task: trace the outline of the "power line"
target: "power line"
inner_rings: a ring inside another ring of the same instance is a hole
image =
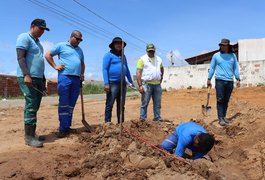
[[[74,16],[79,18],[78,21],[79,19],[86,23],[88,23],[93,27],[98,30],[104,33],[114,36],[114,34],[102,28],[87,20],[68,10],[61,6],[49,0],[45,0],[52,4],[58,8],[58,7],[71,14],[74,15]]]
[[[113,34],[101,28],[79,16],[52,2],[48,0],[46,0],[55,6],[57,6],[57,9],[50,6],[44,3],[40,2],[36,0],[27,0],[30,2],[42,8],[51,12],[60,18],[60,17],[64,17],[65,19],[61,19],[65,22],[66,22],[65,20],[66,18],[71,23],[67,22],[67,23],[72,25],[75,26],[71,22],[74,22],[74,23],[80,25],[78,26],[84,27],[88,29],[91,29],[89,30],[94,32],[91,34],[100,39],[108,42],[111,38],[109,37],[110,33],[113,37],[114,36]],[[130,44],[129,48],[133,49],[140,52],[141,49],[142,51],[142,48],[135,44],[130,42]],[[59,10],[58,7],[62,9],[68,13],[65,13]],[[99,29],[102,32],[98,32]],[[88,26],[92,26],[90,24],[94,25],[91,27]],[[100,36],[104,36],[102,37],[104,38],[100,37]],[[71,14],[73,15],[68,15]],[[81,19],[82,21],[79,20]],[[96,31],[95,29],[96,27]],[[85,32],[87,32],[86,30]],[[101,35],[99,36],[97,35]],[[74,15],[76,16],[73,16]],[[109,35],[106,35],[107,34]]]
[[[27,0],[34,4],[45,9],[46,10],[47,10],[53,13],[58,16],[64,17],[67,20],[73,22],[78,25],[86,28],[92,30],[90,31],[94,31],[89,33],[91,33],[98,38],[103,39],[101,38],[103,37],[107,38],[109,37],[104,34],[100,33],[96,31],[90,27],[86,25],[85,25],[76,18],[72,16],[62,12],[59,10],[52,7],[48,5],[43,3],[36,0]],[[103,36],[101,37],[98,36],[98,35]]]
[[[109,39],[113,38],[108,36],[110,35],[114,36],[114,34],[94,24],[79,16],[57,4],[50,1],[51,0],[45,0],[47,1],[52,4],[53,4],[53,6],[57,7],[57,9],[46,4],[42,2],[35,0],[27,0],[30,2],[46,10],[51,12],[57,16],[60,17],[58,18],[70,25],[80,28],[79,25],[80,27],[88,29],[93,32],[88,32],[90,33],[97,38],[102,40],[105,41],[109,42]],[[127,48],[133,49],[137,51],[142,52],[143,50],[143,48],[129,41],[126,41],[131,45]],[[78,26],[74,25],[73,23],[77,24]],[[83,31],[89,33],[85,30],[83,30]],[[64,11],[68,13],[66,13],[62,12]],[[162,50],[166,52],[168,51]],[[62,9],[63,11],[59,10]],[[63,18],[59,18],[61,17],[63,17]]]
[[[132,37],[136,39],[145,44],[146,44],[148,43],[143,40],[139,38],[124,30],[119,27],[106,19],[103,17],[99,15],[84,5],[75,0],[73,0],[73,1],[85,9],[92,13],[99,18],[111,25],[123,32]]]
[[[145,44],[149,44],[147,42],[133,35],[125,30],[124,30],[118,26],[111,22],[105,18],[101,16],[95,12],[90,9],[86,6],[82,4],[76,0],[72,0],[80,6],[82,7],[96,16],[109,24],[123,32],[137,40]],[[169,52],[169,51],[161,49],[162,48],[156,48],[159,49],[161,51],[168,52]]]

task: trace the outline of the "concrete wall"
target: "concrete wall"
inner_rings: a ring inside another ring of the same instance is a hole
[[[238,41],[239,49],[239,53],[238,57],[240,62],[255,61],[261,60],[265,60],[265,38],[260,38],[262,39],[246,39],[240,40]]]
[[[206,86],[207,76],[208,72],[209,64],[203,64],[199,65],[191,65],[179,67],[164,67],[164,75],[163,79],[162,88],[164,88],[168,90],[177,89],[181,89],[186,88],[190,86],[198,88],[203,88],[201,87]]]
[[[206,85],[208,74],[208,70],[210,66],[210,64],[203,64],[201,65],[192,65],[180,67],[165,67],[164,70],[164,76],[162,86],[162,88],[169,90],[187,88],[191,86],[193,88],[199,88],[206,87]],[[240,62],[239,65],[240,70],[241,84],[243,87],[246,86],[255,86],[259,84],[265,84],[265,60],[260,60],[262,61],[254,61]],[[214,78],[213,76],[212,83],[214,85],[215,85]]]
[[[249,87],[258,85],[259,84],[265,84],[265,60],[261,60],[263,61],[251,61],[243,62],[239,63],[240,69],[240,74],[242,86],[249,86]]]

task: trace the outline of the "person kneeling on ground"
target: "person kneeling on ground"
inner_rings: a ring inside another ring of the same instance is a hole
[[[195,123],[191,122],[189,122],[178,125],[173,133],[164,140],[160,146],[163,149],[173,154],[174,148],[175,150],[175,155],[179,157],[186,157],[185,150],[187,148],[191,150],[192,154],[191,159],[194,160],[201,158],[205,155],[211,150],[214,145],[215,141],[214,137],[208,133],[207,132],[203,127]]]

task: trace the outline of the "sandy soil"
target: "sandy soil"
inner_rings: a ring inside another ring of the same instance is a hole
[[[58,119],[56,101],[52,100],[43,102],[38,114],[38,133],[46,136],[46,140],[43,148],[37,149],[24,145],[23,114],[23,108],[20,103],[10,106],[0,106],[0,179],[243,179],[264,179],[265,160],[265,87],[256,87],[254,88],[241,88],[234,91],[231,98],[228,115],[233,124],[226,127],[220,127],[216,120],[215,91],[211,91],[210,104],[212,108],[211,114],[205,118],[201,113],[201,107],[206,101],[207,89],[201,89],[181,90],[163,93],[162,104],[162,117],[164,121],[160,123],[152,123],[152,104],[150,104],[148,121],[144,123],[138,122],[140,101],[140,97],[128,97],[126,103],[126,111],[124,129],[131,132],[154,145],[161,143],[165,137],[172,132],[177,124],[189,121],[194,121],[203,125],[209,132],[215,134],[216,144],[206,158],[187,163],[175,159],[171,156],[167,156],[153,148],[148,146],[140,140],[125,131],[120,135],[120,130],[116,123],[115,113],[113,113],[113,125],[103,128],[104,100],[94,100],[86,96],[85,101],[86,120],[93,126],[92,132],[87,132],[83,127],[81,121],[81,114],[80,101],[78,101],[74,114],[73,127],[78,128],[78,134],[74,134],[62,139],[57,138]]]

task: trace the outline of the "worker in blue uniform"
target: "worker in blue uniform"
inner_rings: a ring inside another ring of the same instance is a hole
[[[80,90],[80,81],[84,81],[84,74],[85,68],[83,51],[79,46],[79,44],[82,40],[82,34],[79,30],[74,30],[71,34],[70,38],[68,42],[62,42],[55,45],[51,50],[46,53],[45,57],[48,62],[54,69],[58,71],[58,85],[59,105],[58,109],[60,125],[59,126],[59,132],[58,137],[64,137],[70,133],[75,133],[76,129],[70,128],[72,124],[72,120],[73,112]],[[55,56],[58,55],[58,65],[54,61],[53,56]]]
[[[175,154],[176,156],[184,158],[185,156],[185,152],[186,148],[191,149],[192,153],[191,159],[195,160],[201,158],[205,155],[211,150],[214,145],[215,141],[214,137],[208,133],[207,132],[202,126],[193,122],[187,122],[177,126],[174,132],[164,140],[160,146],[163,149],[173,154],[175,149]]]

